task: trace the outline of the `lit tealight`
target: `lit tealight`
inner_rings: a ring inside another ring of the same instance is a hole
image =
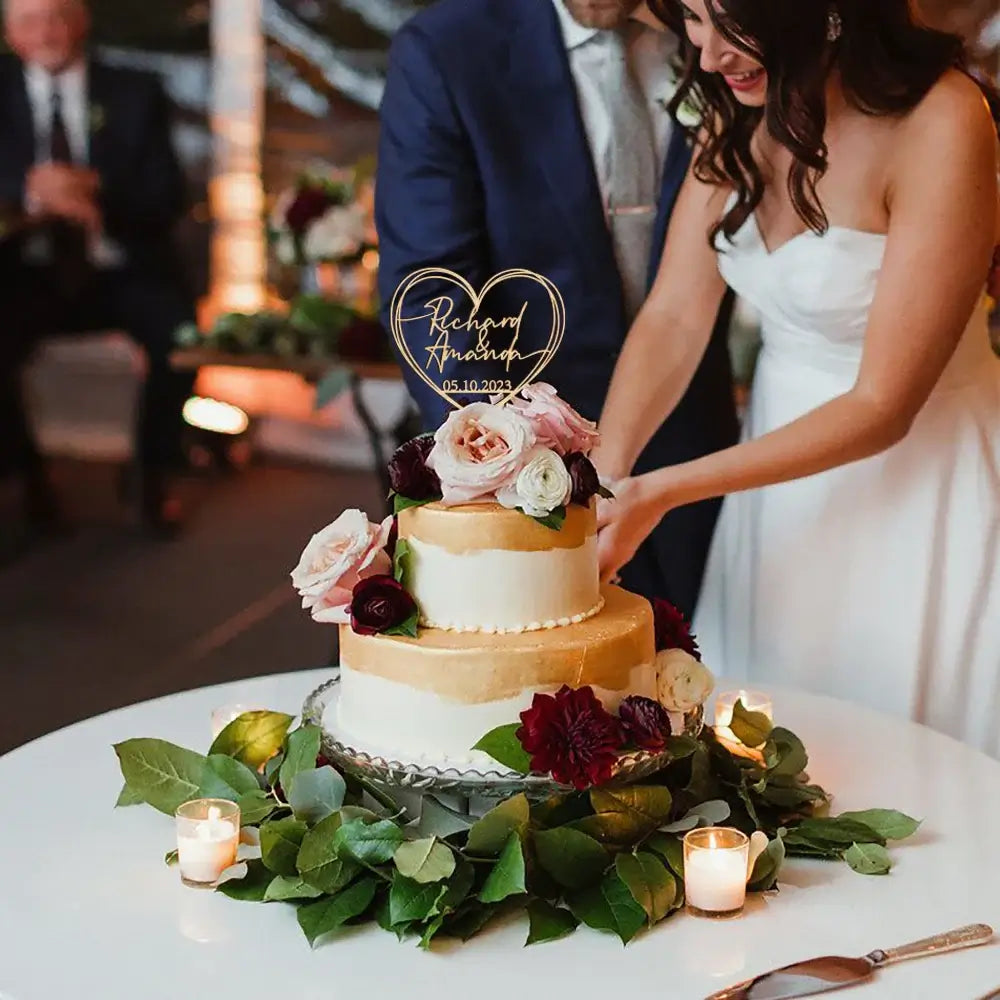
[[[179,806],[175,815],[179,869],[183,883],[193,887],[208,887],[215,884],[225,870],[236,863],[240,832],[240,810],[236,803],[220,799],[196,799]]]

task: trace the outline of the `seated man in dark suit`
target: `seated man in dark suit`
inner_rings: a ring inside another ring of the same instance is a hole
[[[40,338],[50,334],[122,329],[146,350],[147,372],[140,408],[137,439],[142,513],[149,527],[170,533],[179,525],[180,509],[169,489],[169,474],[181,464],[182,407],[192,388],[192,377],[171,371],[168,358],[176,326],[193,319],[193,305],[171,245],[171,233],[184,208],[184,178],[171,145],[168,103],[155,77],[99,64],[86,53],[89,16],[84,0],[4,0],[5,38],[16,56],[0,63],[0,201],[23,220],[16,253],[8,245],[3,253],[4,283],[15,299],[0,337],[0,394],[3,398],[0,432],[26,481],[26,513],[41,526],[56,520],[55,500],[20,406],[20,369]]]

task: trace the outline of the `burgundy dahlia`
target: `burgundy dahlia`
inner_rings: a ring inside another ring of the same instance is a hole
[[[555,780],[581,790],[608,782],[623,742],[621,726],[618,720],[606,711],[589,686],[574,690],[564,685],[555,695],[535,694],[531,708],[520,714],[522,725],[515,733],[525,751],[531,755],[531,769],[536,772],[552,774]]]
[[[316,186],[303,186],[297,193],[295,198],[286,213],[286,223],[291,231],[297,235],[302,236],[311,223],[325,214],[330,204],[330,198],[323,188]]]
[[[695,637],[691,632],[689,624],[682,613],[666,600],[654,598],[652,602],[654,615],[655,639],[656,650],[681,649],[700,661],[701,657]]]
[[[384,632],[403,624],[417,613],[417,606],[410,594],[393,577],[386,575],[375,575],[361,580],[353,589],[350,607],[351,626],[354,632],[361,635],[372,635]]]
[[[427,459],[434,445],[434,438],[430,435],[421,435],[404,444],[395,452],[388,466],[389,478],[393,491],[399,495],[412,500],[428,500],[441,496],[441,486],[438,476],[427,464]]]
[[[596,469],[588,457],[580,452],[575,452],[565,456],[564,461],[571,478],[572,486],[571,503],[583,506],[587,506],[600,489],[600,480]]]
[[[626,739],[640,749],[657,752],[665,749],[667,740],[672,731],[670,719],[664,707],[658,702],[649,698],[634,695],[624,699],[619,708],[619,718],[625,733]]]

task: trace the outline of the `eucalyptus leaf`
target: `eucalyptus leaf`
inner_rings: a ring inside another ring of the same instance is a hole
[[[297,872],[296,859],[303,839],[307,832],[307,825],[299,820],[288,817],[283,819],[265,821],[260,827],[261,859],[268,869],[276,874],[293,875]]]
[[[210,750],[210,754],[224,754],[235,758],[256,771],[276,753],[280,751],[293,717],[282,713],[267,711],[252,711],[242,715],[228,724],[215,739]]]
[[[212,754],[206,760],[202,773],[199,798],[216,798],[239,802],[242,796],[261,791],[258,775],[234,758],[224,755]]]
[[[498,856],[508,841],[510,835],[514,833],[523,838],[527,833],[530,817],[530,809],[528,801],[522,793],[503,802],[485,814],[470,830],[466,848],[470,854],[491,857]]]
[[[529,774],[531,770],[531,757],[523,748],[515,733],[521,728],[519,722],[495,728],[476,743],[473,749],[482,751],[504,766],[520,774]]]
[[[497,861],[491,870],[479,894],[480,901],[484,903],[498,903],[512,896],[526,892],[526,872],[524,855],[520,837],[515,831],[509,837]]]
[[[618,935],[626,945],[646,923],[646,913],[633,897],[629,889],[621,880],[616,871],[611,870],[599,884],[569,895],[567,899],[567,904],[575,917],[593,929],[612,932]]]
[[[892,869],[892,861],[885,847],[874,843],[854,843],[843,855],[844,859],[853,870],[863,875],[885,875]]]
[[[289,785],[284,785],[290,805],[296,818],[302,820],[311,825],[318,823],[341,809],[346,791],[346,784],[342,776],[331,766],[324,766],[318,769],[301,771],[296,774]]]
[[[611,862],[608,852],[597,840],[578,830],[568,827],[560,827],[549,830],[541,830],[533,832],[533,841],[539,865],[563,887],[577,889],[599,882]]]
[[[394,864],[401,874],[421,883],[439,882],[448,879],[454,873],[456,865],[455,855],[448,846],[433,837],[403,843],[398,846],[393,857]]]
[[[378,883],[372,876],[360,880],[337,894],[300,907],[297,912],[298,923],[309,941],[313,946],[318,938],[337,929],[346,922],[364,913],[375,898]]]
[[[768,716],[760,712],[751,712],[747,710],[740,698],[734,706],[730,728],[740,742],[751,748],[755,748],[764,744],[772,733],[772,724]]]
[[[635,854],[621,853],[615,858],[615,869],[620,879],[628,888],[633,898],[643,909],[651,926],[663,919],[671,912],[677,893],[677,883],[673,876],[655,855],[641,851]]]
[[[874,831],[887,841],[899,841],[907,839],[915,833],[920,826],[920,822],[898,811],[886,809],[871,809],[867,810],[842,813],[837,819],[842,821],[849,820],[860,822]]]
[[[321,736],[320,727],[310,724],[302,727],[288,734],[287,745],[279,772],[279,779],[284,792],[288,796],[295,778],[301,773],[311,771],[315,768],[320,749]]]
[[[671,834],[684,833],[696,828],[700,825],[700,817],[696,814],[689,812],[682,818],[674,822],[661,827],[660,830],[664,833]]]
[[[305,899],[315,899],[323,894],[320,890],[304,882],[302,878],[278,875],[270,881],[264,896],[263,902],[280,901],[295,901]]]
[[[273,813],[279,807],[276,801],[270,794],[258,789],[245,795],[240,796],[237,803],[240,807],[241,823],[244,827],[257,825]]]
[[[267,869],[261,861],[255,859],[245,863],[247,872],[243,878],[237,879],[229,879],[218,886],[216,891],[233,899],[249,902],[262,902],[265,897],[268,887],[273,879],[273,873]]]
[[[728,803],[720,799],[715,799],[696,805],[689,811],[688,815],[693,815],[704,821],[703,825],[712,826],[721,825],[731,817],[731,809]]]
[[[468,831],[474,823],[473,819],[467,815],[457,812],[441,802],[432,795],[428,794],[421,797],[421,812],[416,831],[422,836],[435,836],[443,838]]]
[[[346,858],[368,865],[376,865],[383,864],[391,860],[395,851],[405,838],[402,831],[394,822],[382,820],[368,825],[363,819],[356,819],[341,826],[334,835],[333,843],[339,857]]]
[[[534,899],[528,904],[529,932],[526,945],[553,941],[572,933],[579,925],[579,920],[568,910],[539,899]]]
[[[199,790],[206,758],[202,755],[162,740],[141,738],[129,740],[114,746],[125,782],[133,794],[158,810],[172,817],[179,806],[185,802],[199,797]]]

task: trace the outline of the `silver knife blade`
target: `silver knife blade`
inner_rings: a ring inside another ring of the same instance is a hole
[[[876,963],[867,958],[852,958],[833,956],[825,956],[786,966],[761,975],[711,995],[705,1000],[789,1000],[816,995],[862,981],[872,975]]]

